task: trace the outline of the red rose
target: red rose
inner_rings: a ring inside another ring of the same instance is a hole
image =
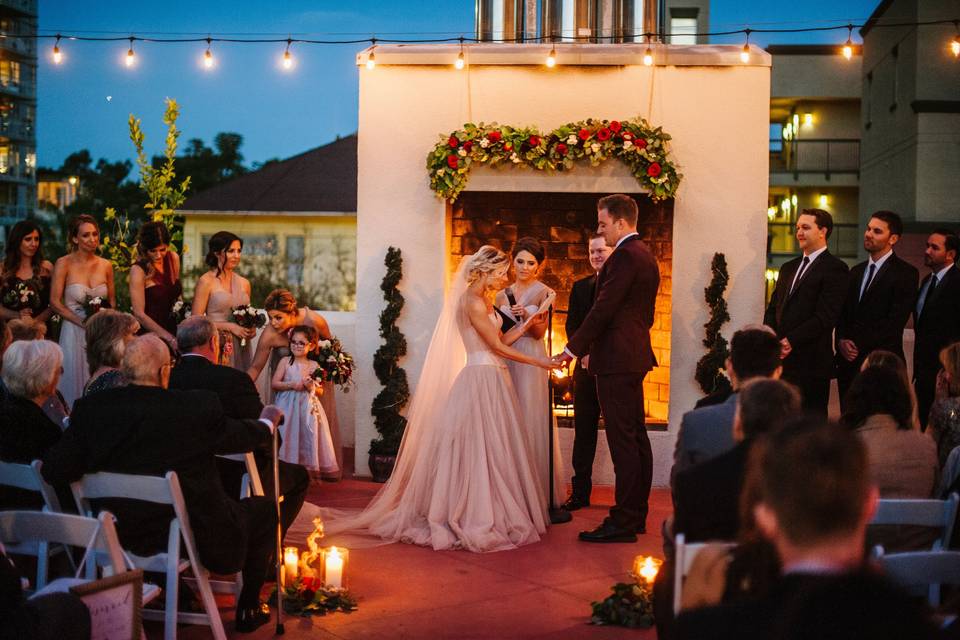
[[[506,142],[503,147],[505,151],[510,151],[513,149],[513,145],[509,142]]]
[[[566,156],[568,152],[568,148],[566,144],[562,143],[558,143],[556,146],[557,153],[561,156]]]
[[[611,121],[609,125],[609,129],[615,133],[617,133],[621,131],[622,126],[620,122],[618,121]]]
[[[539,136],[535,135],[531,135],[528,139],[528,143],[529,143],[531,147],[538,147],[540,144],[541,140]]]
[[[457,169],[459,164],[459,158],[455,155],[449,155],[447,158],[447,162],[448,166],[452,169]]]
[[[605,127],[598,130],[597,135],[598,140],[603,141],[607,141],[611,136],[611,130]]]
[[[647,148],[647,144],[646,140],[641,138],[637,140],[635,144],[638,148],[643,149]]]
[[[591,134],[590,133],[586,128],[581,128],[578,133],[578,136],[580,140],[585,141],[589,139]]]
[[[459,140],[455,136],[451,136],[448,140],[448,145],[452,148],[457,148],[459,145]]]
[[[500,131],[494,130],[489,133],[487,137],[490,141],[494,143],[498,142],[502,139],[502,135]]]
[[[469,140],[465,142],[463,146],[464,150],[468,153],[472,150],[473,142]]]
[[[647,175],[651,177],[656,177],[660,175],[662,170],[660,164],[656,162],[652,162],[649,166],[647,170]]]

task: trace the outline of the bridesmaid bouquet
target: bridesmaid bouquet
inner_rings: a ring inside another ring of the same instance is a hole
[[[176,324],[180,324],[187,318],[191,316],[192,308],[190,304],[185,302],[181,297],[174,304],[171,310],[171,314]]]
[[[352,384],[352,375],[354,367],[354,361],[351,355],[343,349],[340,341],[334,337],[329,340],[320,340],[316,354],[319,365],[310,376],[314,379],[323,382],[332,382],[340,387],[342,391],[347,392]]]
[[[101,296],[91,296],[87,295],[82,305],[87,319],[104,308],[108,308],[109,306]]]
[[[21,281],[5,291],[2,298],[2,303],[4,307],[13,311],[20,311],[24,309],[29,309],[33,311],[38,310],[41,303],[40,297],[36,289],[26,282]]]
[[[231,320],[243,328],[248,329],[258,329],[264,326],[267,321],[266,315],[261,313],[255,308],[250,305],[239,305],[232,308]],[[245,346],[247,342],[245,338],[241,338],[241,346]]]

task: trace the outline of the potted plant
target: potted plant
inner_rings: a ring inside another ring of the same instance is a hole
[[[405,370],[399,366],[399,359],[407,353],[407,342],[396,323],[404,304],[404,299],[397,288],[402,276],[402,260],[400,248],[389,247],[385,259],[386,273],[381,285],[386,305],[380,315],[380,334],[383,342],[374,355],[374,371],[383,388],[373,400],[371,410],[379,437],[371,441],[369,452],[369,466],[375,482],[385,482],[392,472],[406,424],[406,419],[400,412],[409,400],[409,388]]]

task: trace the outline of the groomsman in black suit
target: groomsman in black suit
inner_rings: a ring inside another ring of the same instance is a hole
[[[212,391],[219,396],[225,415],[237,419],[256,419],[263,408],[259,394],[251,378],[244,372],[234,368],[216,364],[216,358],[219,353],[219,334],[212,322],[204,316],[193,316],[180,324],[177,330],[177,346],[183,353],[180,361],[171,372],[169,389]],[[302,465],[280,461],[278,468],[281,497],[281,522],[284,535],[300,511],[310,484],[309,473]],[[239,499],[241,479],[246,470],[245,464],[231,459],[217,458],[217,464],[224,486],[229,494]],[[265,495],[270,498],[273,494],[272,456],[267,448],[253,450]]]
[[[919,418],[925,429],[930,408],[933,402],[937,374],[940,368],[939,353],[942,348],[960,340],[960,270],[955,264],[960,244],[957,234],[947,229],[936,229],[928,238],[923,262],[932,272],[921,282],[914,312],[915,343],[914,348],[914,384],[917,397]]]
[[[596,451],[599,419],[601,414],[596,388],[596,378],[587,371],[589,359],[588,354],[578,358],[574,368],[573,380],[574,396],[574,422],[575,432],[572,456],[573,475],[571,495],[562,507],[570,512],[589,505],[592,486],[592,468]],[[568,336],[574,335],[583,322],[591,308],[595,294],[597,275],[612,250],[601,235],[595,233],[588,243],[589,260],[594,273],[575,282],[571,290],[565,329]]]
[[[776,331],[782,345],[783,369],[782,378],[800,388],[805,409],[826,416],[829,398],[830,379],[833,375],[833,332],[840,314],[848,277],[848,266],[828,251],[827,242],[833,227],[832,217],[828,212],[818,209],[806,209],[801,211],[796,224],[796,238],[803,255],[784,264],[781,268],[777,284],[764,317],[764,323]]]
[[[836,330],[837,376],[841,407],[848,389],[866,357],[874,350],[887,350],[903,358],[903,329],[913,309],[914,293],[919,277],[917,269],[896,255],[893,248],[902,236],[903,226],[901,219],[895,212],[879,211],[872,215],[865,230],[863,245],[869,256],[867,261],[857,264],[851,271],[844,303]]]

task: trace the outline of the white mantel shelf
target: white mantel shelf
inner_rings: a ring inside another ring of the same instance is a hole
[[[647,44],[603,44],[547,43],[525,44],[465,43],[463,48],[466,65],[503,65],[542,66],[551,48],[555,48],[557,65],[553,69],[560,72],[564,66],[641,66]],[[736,66],[771,66],[771,56],[764,49],[750,45],[750,60],[744,64],[740,58],[742,45],[673,45],[651,44],[655,66]],[[460,50],[459,43],[445,44],[394,44],[370,46],[357,54],[356,63],[359,67],[365,65],[371,50],[375,51],[376,65],[433,65],[452,66]]]

